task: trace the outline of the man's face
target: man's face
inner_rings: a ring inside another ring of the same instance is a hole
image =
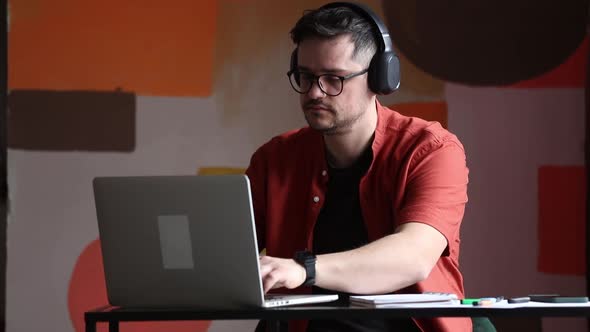
[[[320,90],[316,81],[309,92],[300,96],[300,101],[306,120],[311,128],[327,134],[338,134],[350,131],[362,118],[368,107],[372,96],[367,83],[367,74],[344,80],[342,93],[337,96],[329,96]],[[368,65],[364,63],[360,63],[358,59],[353,59],[354,45],[348,34],[328,39],[308,39],[301,42],[298,48],[298,68],[301,73],[306,72],[314,75],[329,74],[344,76],[364,70]]]

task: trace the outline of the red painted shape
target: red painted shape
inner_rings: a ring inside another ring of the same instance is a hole
[[[585,264],[586,257],[585,253],[586,205],[586,175],[584,166],[544,166],[539,168],[538,177],[539,212],[538,229],[539,250],[538,261],[538,271],[546,273],[568,275],[585,275],[586,271]]]
[[[68,293],[68,307],[72,323],[76,332],[85,332],[83,315],[85,311],[100,307],[108,304],[100,244],[99,240],[94,240],[86,247],[80,255],[76,263],[71,276]],[[207,331],[211,321],[168,321],[164,322],[126,322],[120,324],[120,332],[159,332],[164,331],[187,332],[203,332]],[[109,326],[105,323],[98,325],[97,331],[106,332]]]

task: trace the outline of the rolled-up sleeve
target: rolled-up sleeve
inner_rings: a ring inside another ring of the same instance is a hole
[[[400,210],[398,216],[400,224],[410,222],[418,222],[430,225],[446,237],[448,245],[442,256],[448,256],[452,250],[458,248],[459,240],[459,231],[468,198],[467,194],[468,176],[469,172],[466,162],[465,151],[461,144],[454,138],[441,142],[431,142],[423,146],[413,154],[408,164],[407,183],[403,205]]]

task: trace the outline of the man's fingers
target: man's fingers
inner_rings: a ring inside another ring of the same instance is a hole
[[[261,255],[260,257],[259,255],[259,259],[262,264],[266,263],[272,260],[272,258],[269,258],[271,257],[265,255]]]
[[[273,267],[271,265],[267,264],[261,264],[260,266],[260,270],[261,278],[264,279],[273,269]]]
[[[277,270],[271,270],[263,279],[264,292],[266,293],[267,292],[271,289],[281,287],[281,286],[277,284],[280,280],[276,271]]]
[[[291,289],[300,286],[303,282],[305,278],[305,270],[299,265],[292,260],[266,256],[260,256],[260,271],[265,293],[271,289],[283,287],[286,287]]]

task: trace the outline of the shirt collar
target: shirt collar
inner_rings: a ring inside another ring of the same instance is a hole
[[[388,125],[388,121],[387,120],[391,111],[381,105],[379,101],[376,98],[377,123],[372,144],[373,157],[375,156],[383,144],[385,137],[386,129]],[[325,156],[325,144],[323,135],[319,132],[310,128],[311,133],[310,140],[310,144],[312,147],[313,154],[315,155],[316,166],[324,170],[328,170],[328,165]]]

